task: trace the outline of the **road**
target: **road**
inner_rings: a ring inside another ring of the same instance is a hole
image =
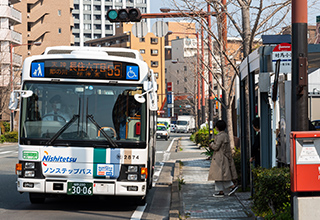
[[[181,136],[185,136],[185,134],[173,134],[169,141],[161,140],[157,140],[156,153],[156,163],[153,187],[147,197],[147,202],[145,206],[136,206],[134,202],[128,199],[109,197],[76,197],[56,198],[48,198],[44,204],[30,204],[27,193],[21,194],[17,192],[16,187],[15,165],[17,161],[18,149],[18,145],[4,145],[0,146],[0,182],[1,186],[0,195],[0,219],[33,219],[81,219],[168,219],[168,215],[170,206],[172,174],[172,170],[173,164],[170,160],[170,149],[173,143],[174,137]]]

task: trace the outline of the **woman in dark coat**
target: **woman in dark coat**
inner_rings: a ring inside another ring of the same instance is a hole
[[[208,180],[215,180],[215,190],[217,193],[213,195],[216,197],[224,197],[224,189],[230,187],[231,189],[228,195],[232,195],[236,191],[238,187],[231,181],[237,179],[237,175],[235,166],[231,151],[229,139],[228,135],[225,131],[226,125],[225,121],[219,120],[216,124],[216,129],[220,132],[216,136],[214,141],[209,146],[214,152],[212,157],[211,164],[209,172]]]

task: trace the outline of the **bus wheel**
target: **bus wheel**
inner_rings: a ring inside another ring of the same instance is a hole
[[[45,195],[41,193],[29,193],[29,199],[32,204],[41,204],[45,202]]]

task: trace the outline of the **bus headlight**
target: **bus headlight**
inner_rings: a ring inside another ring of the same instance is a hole
[[[138,166],[130,166],[132,165],[128,166],[128,172],[138,172]]]
[[[29,178],[35,177],[35,171],[31,170],[26,170],[25,173],[25,177],[31,177]]]
[[[33,162],[26,162],[25,164],[25,168],[28,169],[35,169],[35,163]]]
[[[128,178],[126,178],[130,181],[137,181],[138,179],[138,175],[136,174],[128,174]]]

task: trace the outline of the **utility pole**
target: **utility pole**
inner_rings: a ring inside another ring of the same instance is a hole
[[[307,131],[309,126],[308,119],[308,85],[307,62],[308,49],[307,37],[307,33],[308,23],[307,19],[308,15],[307,10],[307,0],[292,0],[292,84],[291,123],[291,131]]]

